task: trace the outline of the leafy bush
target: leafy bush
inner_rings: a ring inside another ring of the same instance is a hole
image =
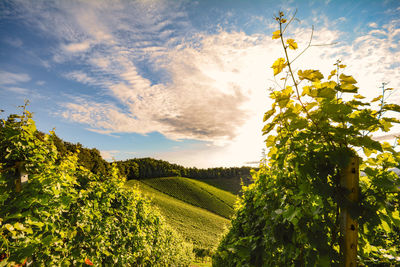
[[[77,164],[78,156],[71,154],[64,158],[58,159],[56,149],[49,136],[38,136],[31,114],[24,108],[23,115],[12,115],[6,120],[1,120],[0,129],[0,235],[0,254],[3,259],[0,265],[14,265],[27,261],[37,265],[80,265],[85,264],[125,266],[129,265],[152,266],[188,266],[193,257],[192,246],[186,243],[171,229],[165,224],[158,212],[153,210],[146,199],[135,189],[128,191],[123,186],[125,181],[119,178],[116,169],[108,177],[96,175]],[[25,168],[30,178],[19,193],[16,189],[16,173]]]
[[[400,105],[386,103],[385,95],[390,88],[382,87],[382,95],[369,102],[363,102],[364,97],[358,93],[357,81],[351,76],[340,73],[347,67],[338,60],[326,81],[320,70],[299,70],[297,76],[293,71],[293,66],[288,53],[289,49],[296,50],[298,46],[294,39],[284,39],[284,34],[289,24],[294,20],[294,15],[289,21],[281,11],[276,18],[280,28],[273,33],[272,39],[277,39],[282,43],[285,58],[278,58],[272,66],[275,76],[286,70],[286,74],[283,78],[284,86],[279,90],[271,90],[270,96],[274,101],[271,109],[264,116],[265,125],[263,132],[268,135],[266,142],[269,151],[267,161],[254,176],[255,183],[245,188],[230,230],[221,243],[213,259],[213,265],[219,266],[335,266],[342,262],[343,253],[341,247],[343,235],[340,230],[340,213],[346,209],[352,218],[358,222],[358,261],[360,265],[391,264],[400,263],[399,230],[400,221],[399,210],[400,180],[392,170],[400,161],[400,155],[390,143],[377,141],[371,138],[371,133],[379,131],[388,132],[394,123],[400,123],[398,119],[386,116],[392,112],[400,112]],[[343,170],[349,163],[351,158],[360,158],[360,170],[366,175],[360,177],[360,197],[358,202],[351,202],[346,196],[350,193],[340,184],[343,177]],[[366,156],[365,160],[361,158],[361,150]],[[300,83],[309,83],[300,89]],[[375,102],[378,109],[370,107]]]

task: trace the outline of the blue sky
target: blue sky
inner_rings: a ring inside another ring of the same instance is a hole
[[[206,167],[221,166],[237,166],[260,160],[264,145],[261,133],[263,113],[268,110],[271,102],[268,98],[267,88],[276,86],[270,66],[282,53],[279,43],[270,38],[277,25],[272,18],[279,10],[291,15],[296,8],[299,21],[290,25],[289,34],[298,41],[300,49],[307,44],[313,24],[315,29],[312,43],[335,45],[311,47],[296,63],[296,68],[317,68],[328,74],[339,57],[348,66],[346,74],[351,74],[359,81],[360,93],[372,98],[377,95],[381,82],[389,82],[390,87],[400,88],[400,4],[398,0],[388,1],[175,1],[51,1],[0,1],[0,109],[5,110],[3,117],[16,112],[25,99],[30,99],[29,109],[33,112],[39,129],[46,132],[54,128],[60,137],[71,142],[79,142],[85,146],[98,148],[107,160],[149,156],[188,166]],[[399,90],[391,96],[394,102],[400,103]],[[394,133],[400,132],[396,127]]]

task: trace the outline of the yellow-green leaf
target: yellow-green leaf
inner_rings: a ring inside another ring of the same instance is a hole
[[[341,84],[339,88],[340,88],[339,91],[353,93],[357,93],[358,87],[357,87],[352,84],[348,83],[343,83],[345,84]]]
[[[320,97],[324,98],[333,99],[335,97],[336,93],[337,92],[333,89],[329,88],[324,87],[326,88],[322,88],[318,90],[317,96]]]
[[[340,63],[339,68],[346,68],[346,65],[342,64],[341,65]]]
[[[295,50],[299,47],[298,46],[294,39],[287,39],[287,43],[288,43],[290,49]]]
[[[266,145],[267,147],[271,147],[271,146],[275,145],[275,141],[276,137],[272,135],[269,135],[266,140],[265,139]]]
[[[364,99],[365,97],[359,94],[352,96],[357,99]]]
[[[318,70],[304,70],[306,71],[299,70],[298,73],[299,79],[302,80],[306,79],[313,82],[315,81],[319,81],[319,80],[323,79],[323,77],[322,73]]]
[[[382,95],[381,95],[377,97],[374,98],[374,100],[373,98],[371,102],[375,102],[380,100],[382,97]]]
[[[400,112],[400,105],[394,104],[387,104],[383,106],[383,109],[386,110],[392,110],[390,111]]]
[[[285,59],[283,58],[279,58],[273,63],[274,64],[270,67],[273,68],[274,72],[274,76],[275,76],[280,73],[283,69],[285,67],[286,67]]]
[[[272,109],[270,110],[264,114],[263,122],[267,121],[275,112],[275,109]]]
[[[332,78],[331,77],[335,75],[336,74],[336,70],[332,70],[334,71],[331,71],[330,75],[328,76],[328,80]]]
[[[354,84],[358,82],[351,76],[348,76],[344,74],[342,74],[338,77],[340,78],[340,82],[343,83]]]
[[[280,33],[281,35],[280,30],[276,30],[278,31],[274,31],[272,37],[272,39],[279,39],[280,37]]]

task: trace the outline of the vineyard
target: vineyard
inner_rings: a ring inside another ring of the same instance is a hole
[[[400,266],[400,179],[393,169],[400,166],[399,138],[395,144],[375,140],[372,134],[389,132],[395,123],[399,124],[400,105],[391,103],[387,97],[392,88],[382,87],[382,93],[370,101],[360,94],[356,79],[346,73],[345,58],[334,63],[328,76],[316,69],[298,69],[294,62],[312,46],[312,32],[308,45],[301,52],[295,39],[287,37],[291,24],[296,22],[295,14],[289,17],[280,11],[274,18],[278,27],[271,38],[282,46],[282,55],[271,65],[277,87],[269,89],[273,104],[263,117],[267,155],[257,171],[252,171],[252,179],[247,179],[242,189],[239,185],[241,175],[250,173],[249,167],[200,169],[188,168],[151,158],[137,159],[108,163],[101,159],[98,151],[80,150],[71,144],[66,144],[56,137],[54,131],[44,135],[37,130],[31,113],[22,105],[22,115],[13,114],[0,121],[0,266],[80,266],[84,265],[105,266],[190,266],[196,255],[211,257],[214,266]],[[198,180],[180,176],[189,176]]]
[[[29,263],[58,266],[71,265],[120,265],[166,266],[177,264],[187,265],[193,260],[192,245],[185,242],[171,227],[166,224],[161,216],[137,190],[127,191],[124,186],[125,181],[119,177],[115,168],[106,176],[98,176],[77,164],[77,155],[59,158],[55,147],[48,136],[39,137],[29,111],[25,109],[22,115],[12,115],[6,120],[1,120],[0,150],[1,156],[0,197],[1,255],[1,265],[14,266],[18,264]],[[21,185],[20,174],[22,168],[29,174],[28,181]]]

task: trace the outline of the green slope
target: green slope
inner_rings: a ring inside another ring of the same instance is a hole
[[[236,196],[229,192],[222,190],[203,182],[192,179],[180,177],[168,177],[164,178],[157,178],[141,180],[145,184],[166,194],[190,204],[199,207],[203,208],[216,214],[229,219],[233,215],[234,209],[234,204],[236,200]]]
[[[171,196],[163,193],[156,189],[138,180],[130,180],[125,184],[129,187],[133,187],[137,186],[144,195],[150,197],[153,203],[160,211],[168,223],[178,232],[188,240],[192,241],[196,248],[201,248],[209,250],[217,246],[221,236],[226,228],[228,228],[229,220],[202,208],[194,206]]]
[[[236,195],[241,195],[242,183],[246,186],[247,186],[253,182],[251,178],[246,177],[246,178],[233,177],[231,178],[205,178],[199,179],[197,180],[208,184],[213,186],[214,187],[230,192]]]

